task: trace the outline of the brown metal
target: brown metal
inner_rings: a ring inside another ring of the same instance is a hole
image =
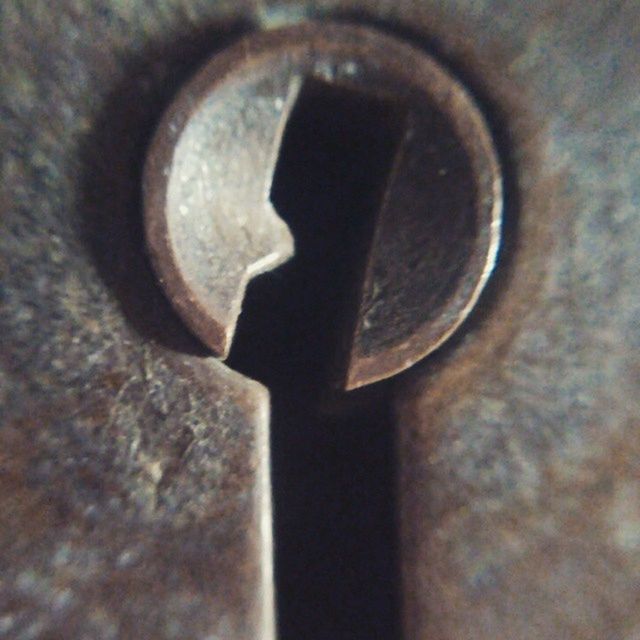
[[[403,616],[406,640],[549,640],[634,640],[639,636],[640,516],[640,383],[638,323],[640,160],[636,137],[640,126],[640,4],[612,0],[458,1],[322,0],[312,3],[278,0],[221,2],[70,0],[47,3],[0,2],[1,113],[0,318],[0,635],[7,639],[242,640],[270,637],[263,588],[270,560],[256,524],[269,516],[263,484],[264,391],[205,355],[167,305],[141,250],[139,175],[153,125],[183,79],[204,59],[249,27],[266,27],[312,14],[370,22],[415,41],[445,61],[479,97],[498,139],[508,190],[504,250],[495,273],[464,334],[393,382],[401,397],[397,413]],[[335,615],[319,601],[319,615]],[[318,444],[306,431],[309,449]]]
[[[191,330],[220,357],[227,357],[247,284],[251,278],[284,262],[294,253],[294,240],[270,201],[270,191],[284,130],[301,91],[310,81],[339,87],[341,91],[382,97],[397,106],[398,140],[381,196],[371,237],[362,239],[367,256],[350,314],[357,319],[345,327],[347,347],[340,382],[349,390],[398,374],[441,345],[469,315],[494,265],[500,234],[502,191],[498,161],[485,121],[465,89],[425,52],[369,28],[308,23],[304,25],[250,36],[212,59],[178,96],[161,123],[150,152],[145,178],[146,239],[163,288]]]

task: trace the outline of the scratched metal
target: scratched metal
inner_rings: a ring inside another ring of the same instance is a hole
[[[306,13],[340,14],[380,23],[424,44],[472,88],[493,125],[507,176],[507,234],[497,273],[463,335],[398,382],[405,615],[406,638],[635,640],[640,633],[639,307],[640,175],[640,7],[633,2],[535,1],[398,2],[394,0],[298,3],[170,1],[159,4],[97,0],[24,3],[8,0],[0,6],[2,176],[0,258],[2,292],[0,526],[0,636],[8,638],[252,638],[268,632],[263,597],[263,542],[238,535],[268,511],[257,503],[258,463],[259,403],[252,410],[232,409],[233,400],[257,389],[206,360],[166,304],[140,251],[140,170],[153,125],[179,85],[210,54],[250,25],[273,25]]]

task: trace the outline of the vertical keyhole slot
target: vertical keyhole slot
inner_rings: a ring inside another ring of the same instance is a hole
[[[404,111],[397,101],[310,79],[305,82],[287,124],[272,187],[272,202],[293,233],[296,244],[295,258],[283,266],[250,282],[228,364],[233,368],[266,384],[272,395],[271,443],[279,639],[284,640],[351,640],[398,637],[398,577],[397,573],[394,438],[385,383],[349,395],[330,390],[336,361],[352,327],[352,318],[357,302],[356,292],[384,189],[404,130]]]

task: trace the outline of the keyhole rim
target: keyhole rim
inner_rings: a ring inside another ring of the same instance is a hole
[[[236,282],[235,317],[225,323],[216,320],[216,311],[193,285],[197,281],[201,283],[200,291],[210,286],[213,279],[197,266],[185,271],[179,254],[185,252],[172,236],[172,224],[167,213],[167,188],[176,160],[174,151],[195,113],[227,82],[243,82],[247,74],[242,64],[270,65],[274,59],[283,58],[292,66],[322,50],[336,63],[332,68],[315,65],[317,72],[335,82],[336,69],[349,67],[356,52],[376,55],[389,65],[390,73],[406,81],[407,68],[401,68],[394,55],[407,65],[408,60],[418,63],[418,75],[438,107],[445,109],[460,142],[469,156],[478,190],[475,209],[478,233],[470,250],[465,270],[447,304],[407,340],[372,356],[357,352],[354,340],[342,384],[348,389],[354,389],[400,373],[442,346],[459,328],[472,312],[495,266],[501,239],[503,201],[501,168],[490,131],[481,112],[462,84],[424,51],[372,28],[351,25],[312,22],[249,35],[226,51],[216,55],[180,93],[161,121],[150,149],[144,175],[145,229],[151,261],[170,300],[191,331],[219,356],[226,358],[250,275],[243,272]],[[289,258],[293,250],[290,239],[281,234],[280,254],[270,265],[273,269]],[[285,112],[278,125],[279,133],[271,143],[278,147],[288,116]],[[270,184],[275,166],[276,153],[266,182]],[[264,207],[272,208],[266,186]],[[363,326],[356,323],[355,339]],[[224,279],[224,273],[219,271],[216,277]]]

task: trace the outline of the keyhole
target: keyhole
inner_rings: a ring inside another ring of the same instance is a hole
[[[272,469],[279,633],[281,640],[398,638],[400,580],[396,532],[394,431],[390,411],[390,386],[377,382],[404,371],[445,343],[472,311],[494,265],[500,237],[502,193],[499,163],[486,122],[463,86],[424,51],[365,27],[307,23],[252,35],[211,59],[185,88],[164,116],[149,152],[144,178],[146,240],[160,282],[189,329],[232,368],[264,383],[272,394]],[[266,584],[271,563],[265,528],[270,513],[264,497],[265,477],[262,472],[246,493],[251,524],[245,553],[263,568],[252,576],[228,577],[230,593],[243,592],[242,606],[228,602],[229,611],[253,612],[243,621],[262,638],[272,636],[271,584]],[[416,540],[402,539],[403,571]],[[410,584],[402,593],[403,601],[422,596]],[[263,412],[252,437],[264,436]],[[335,388],[366,390],[342,393]]]
[[[398,564],[396,556],[394,441],[386,383],[377,384],[367,390],[347,394],[331,389],[343,337],[350,330],[357,301],[355,294],[383,191],[405,128],[403,107],[393,100],[309,79],[303,86],[285,131],[271,194],[273,205],[295,235],[296,255],[289,263],[250,282],[228,364],[233,368],[266,384],[272,399],[272,465],[278,630],[280,640],[398,638]]]

